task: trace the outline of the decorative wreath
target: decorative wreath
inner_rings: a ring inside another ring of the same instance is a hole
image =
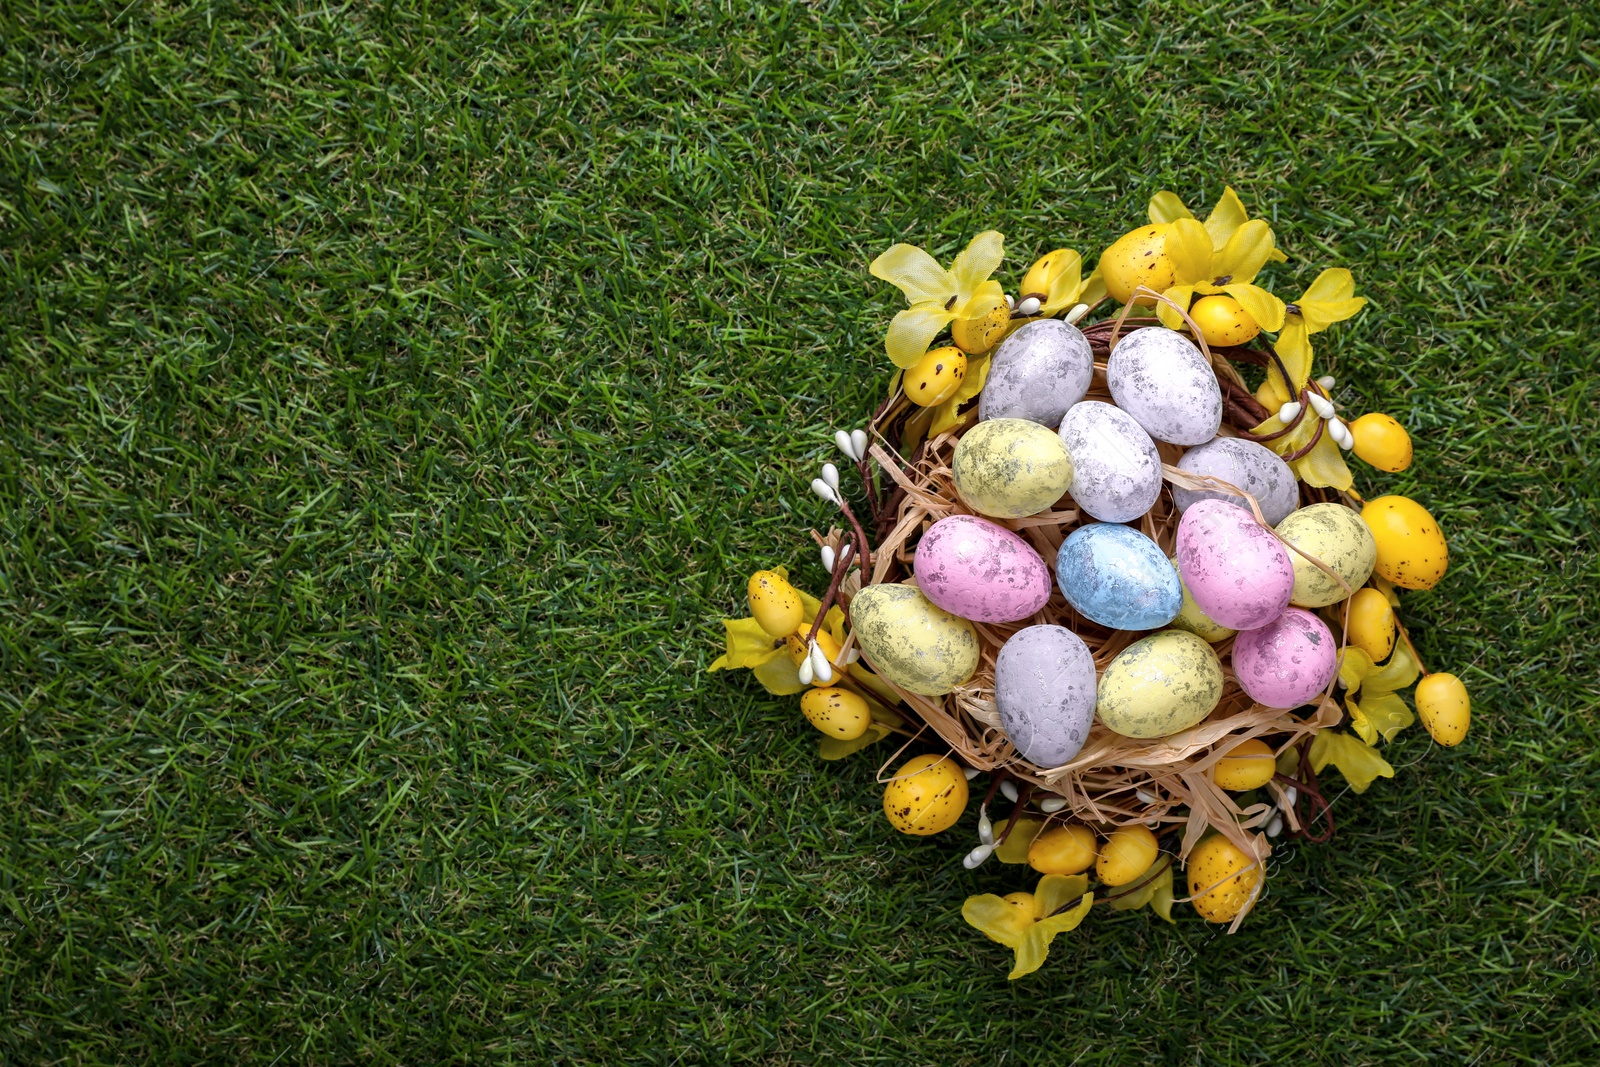
[[[853,505],[832,462],[810,486],[847,521],[813,538],[831,581],[820,600],[794,586],[781,566],[750,576],[748,618],[725,620],[726,651],[709,669],[749,668],[772,694],[799,694],[824,759],[840,759],[898,733],[910,744],[935,746],[884,776],[883,811],[896,830],[921,836],[949,831],[968,808],[970,781],[989,774],[966,864],[1028,864],[1041,876],[1033,891],[971,896],[962,909],[967,922],[1017,953],[1012,979],[1039,968],[1055,935],[1078,926],[1098,902],[1122,911],[1147,907],[1170,923],[1175,902],[1235,931],[1264,890],[1264,864],[1282,831],[1322,843],[1335,825],[1318,776],[1333,766],[1356,793],[1395,772],[1378,749],[1415,720],[1400,692],[1421,677],[1413,698],[1424,726],[1440,745],[1458,745],[1470,725],[1469,695],[1455,675],[1424,671],[1398,614],[1398,589],[1430,589],[1446,574],[1448,546],[1429,512],[1403,495],[1363,499],[1354,489],[1347,451],[1378,471],[1401,472],[1412,462],[1412,440],[1397,420],[1376,412],[1345,422],[1329,376],[1314,377],[1310,337],[1362,310],[1349,270],[1328,268],[1287,305],[1257,282],[1268,264],[1286,262],[1266,221],[1250,218],[1230,187],[1203,223],[1170,191],[1151,198],[1148,222],[1108,246],[1086,280],[1078,252],[1057,248],[1031,265],[1013,298],[991,277],[1003,260],[1002,234],[979,233],[947,270],[923,249],[898,243],[873,261],[870,273],[899,287],[911,305],[889,324],[885,349],[899,371],[866,429],[834,435],[861,482]],[[998,794],[1011,806],[998,823],[989,814]],[[1179,899],[1174,864],[1183,864],[1188,896]]]

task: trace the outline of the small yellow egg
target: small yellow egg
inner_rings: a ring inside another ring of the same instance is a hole
[[[1397,634],[1396,618],[1392,606],[1382,592],[1372,587],[1359,588],[1350,599],[1346,633],[1348,643],[1363,650],[1376,664],[1387,660],[1393,649]]]
[[[1095,865],[1098,852],[1098,841],[1092,830],[1080,823],[1053,827],[1034,839],[1028,850],[1027,861],[1032,868],[1042,874],[1073,875],[1086,871]]]
[[[1414,695],[1416,707],[1424,726],[1436,742],[1449,748],[1459,744],[1467,735],[1470,724],[1470,698],[1464,685],[1455,675],[1447,673],[1433,673],[1418,682]]]
[[[1246,854],[1221,834],[1213,834],[1197,844],[1188,859],[1187,878],[1189,891],[1196,911],[1208,921],[1219,923],[1231,922],[1243,908],[1262,881],[1262,869],[1255,857]]]
[[[845,740],[853,740],[865,734],[872,721],[869,707],[861,696],[851,691],[834,687],[812,688],[801,696],[801,710],[812,725],[827,736]]]
[[[1174,267],[1164,248],[1170,224],[1146,225],[1125,234],[1107,248],[1100,258],[1098,267],[1109,295],[1119,302],[1126,302],[1138,286],[1143,285],[1158,292],[1163,292],[1174,284]],[[1152,303],[1154,298],[1142,297],[1139,303]]]
[[[1019,936],[1025,933],[1028,927],[1039,918],[1039,905],[1034,893],[1025,891],[1019,891],[1004,895],[1002,899],[1014,909],[1007,917],[1005,925],[1014,930]]]
[[[1387,495],[1368,501],[1360,515],[1371,530],[1376,544],[1376,573],[1399,587],[1417,590],[1432,588],[1445,575],[1448,565],[1448,546],[1437,523],[1425,508],[1405,496]]]
[[[1211,643],[1217,643],[1235,635],[1237,631],[1217,623],[1202,611],[1196,602],[1179,572],[1179,580],[1182,593],[1182,606],[1178,615],[1169,623],[1171,627],[1189,632]],[[1168,558],[1176,573],[1178,571],[1176,555]]]
[[[809,657],[809,649],[805,637],[809,631],[809,627],[789,635],[785,640],[785,646],[793,663],[798,667]],[[824,629],[819,629],[816,638],[816,643],[831,664],[836,663],[842,651],[841,645]],[[840,668],[833,668],[833,675],[828,679],[814,678],[811,684],[820,688],[832,685]]]
[[[1130,883],[1141,877],[1155,861],[1159,853],[1158,841],[1150,829],[1142,825],[1133,825],[1118,829],[1109,836],[1097,858],[1096,873],[1099,880],[1107,886],[1118,886]]]
[[[967,781],[959,765],[947,756],[925,755],[910,760],[897,770],[885,790],[883,802],[884,812],[894,828],[904,833],[921,836],[936,834],[954,825],[963,813],[968,800]]]
[[[1219,294],[1202,297],[1188,311],[1198,328],[1209,346],[1237,346],[1245,344],[1260,333],[1260,326],[1245,308],[1233,297]]]
[[[956,393],[965,378],[967,366],[967,355],[952,345],[929,350],[916,365],[906,371],[903,385],[906,396],[915,404],[926,407],[942,404]]]
[[[959,319],[952,323],[952,340],[957,347],[970,355],[980,355],[992,348],[1004,338],[1008,328],[1011,314],[1009,307],[1002,302],[998,304],[985,315],[975,319],[965,320]]]
[[[1413,457],[1413,446],[1408,433],[1400,423],[1389,415],[1380,413],[1368,413],[1349,423],[1348,428],[1354,440],[1353,452],[1361,459],[1377,469],[1388,472],[1399,472],[1409,468]]]
[[[803,622],[803,605],[799,594],[785,578],[773,571],[762,570],[754,573],[748,581],[747,594],[751,614],[764,631],[774,638],[783,638],[793,633]]]
[[[1024,300],[1030,297],[1038,298],[1042,303],[1046,300],[1053,284],[1070,263],[1077,261],[1075,254],[1070,249],[1055,249],[1041,257],[1029,268],[1022,281],[1019,291],[1019,300]]]
[[[1226,791],[1239,792],[1260,788],[1272,779],[1276,771],[1275,757],[1269,745],[1259,739],[1249,739],[1236,746],[1214,765],[1213,778],[1217,786]]]

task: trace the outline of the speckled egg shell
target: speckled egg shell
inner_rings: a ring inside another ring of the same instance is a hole
[[[1132,331],[1118,342],[1107,360],[1107,383],[1117,406],[1127,411],[1153,439],[1186,446],[1202,445],[1215,437],[1221,424],[1222,408],[1221,392],[1216,376],[1198,347],[1181,334],[1160,326]]]
[[[1024,758],[1043,768],[1057,767],[1071,760],[1085,743],[1095,712],[1097,686],[1095,664],[1087,645],[1068,629],[1055,625],[1034,625],[1016,632],[1002,647],[995,666],[995,695],[1003,730]]]
[[[951,464],[957,492],[976,512],[1000,518],[1022,518],[1046,510],[1064,495],[1073,480],[1073,464],[1060,438],[1036,423],[1021,419],[996,419],[973,426],[958,441]]]
[[[1183,471],[1218,478],[1254,496],[1267,522],[1275,527],[1299,505],[1299,487],[1293,472],[1279,456],[1263,445],[1238,438],[1220,437],[1186,451],[1176,465]],[[1172,486],[1173,503],[1183,512],[1202,499],[1224,499],[1246,506],[1245,498],[1217,490],[1193,490]]]
[[[1111,523],[1091,523],[1072,531],[1057,554],[1057,578],[1065,597],[1081,615],[1101,625],[1120,630],[1148,630],[1164,626],[1172,621],[1182,607],[1182,587],[1178,575],[1155,542],[1132,527]]]
[[[1370,530],[1355,511],[1341,504],[1329,502],[1310,505],[1293,513],[1276,526],[1277,532],[1287,543],[1319,559],[1344,579],[1346,587],[1295,551],[1290,552],[1295,578],[1290,603],[1303,607],[1322,607],[1340,602],[1366,583],[1376,563],[1376,543]]]
[[[1098,718],[1112,731],[1133,738],[1162,738],[1186,729],[1205,719],[1216,707],[1222,695],[1224,680],[1220,663],[1212,647],[1196,635],[1171,629],[1134,641],[1110,663],[1100,679],[1097,707]]]
[[[1067,411],[1085,397],[1093,372],[1093,355],[1088,341],[1076,327],[1057,319],[1042,319],[1024,325],[1000,344],[992,358],[979,402],[979,421],[1003,418],[1026,419],[1055,430]]]
[[[915,553],[914,570],[922,593],[939,608],[965,619],[989,624],[1021,620],[1040,610],[1048,600],[1052,589],[1049,570],[1037,552],[1017,534],[983,518],[954,514],[935,522],[921,538]]]
[[[1059,434],[1071,459],[1074,472],[1070,492],[1080,508],[1094,518],[1107,522],[1128,522],[1145,514],[1158,498],[1162,484],[1160,459],[1153,441],[1132,416],[1113,405],[1095,401],[1084,401],[1071,408],[1061,422]]]
[[[1294,570],[1287,551],[1270,530],[1256,522],[1252,512],[1222,500],[1205,500],[1192,505],[1181,519],[1176,538],[1178,567],[1184,583],[1200,609],[1218,624],[1242,631],[1266,625],[1287,607],[1294,584]]]
[[[939,609],[915,587],[898,584],[871,585],[857,593],[850,605],[850,621],[864,659],[879,675],[907,690],[926,696],[944,695],[971,677],[977,667],[979,655],[977,634],[971,623]]]
[[[1315,615],[1301,608],[1289,608],[1268,625],[1240,633],[1235,640],[1232,651],[1232,667],[1241,687],[1255,701],[1273,708],[1295,708],[1312,700],[1326,689],[1337,667],[1338,650],[1330,629]]]

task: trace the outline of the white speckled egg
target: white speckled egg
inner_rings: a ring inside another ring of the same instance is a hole
[[[1310,505],[1293,513],[1276,526],[1276,531],[1285,542],[1319,559],[1344,579],[1348,589],[1297,552],[1289,552],[1295,575],[1291,603],[1303,607],[1315,608],[1338,603],[1365,584],[1375,566],[1377,549],[1371,530],[1354,510],[1341,504],[1329,502]]]
[[[1152,439],[1128,413],[1113,405],[1095,401],[1083,401],[1071,408],[1061,422],[1059,434],[1071,459],[1073,471],[1070,492],[1080,508],[1094,518],[1107,522],[1128,522],[1145,514],[1158,498],[1162,483],[1160,459]]]
[[[879,584],[864,588],[851,600],[849,614],[856,640],[866,661],[880,676],[912,692],[928,696],[942,696],[971,677],[977,667],[979,655],[977,634],[970,622],[952,615],[935,606],[915,587],[899,584]]]
[[[1054,625],[1034,625],[1018,631],[1002,647],[995,665],[995,695],[1003,730],[1024,758],[1043,768],[1057,767],[1071,760],[1083,746],[1094,718],[1097,688],[1095,664],[1086,643],[1065,627]]]
[[[1150,436],[1158,440],[1185,446],[1201,445],[1215,437],[1221,424],[1222,408],[1221,390],[1215,375],[1200,350],[1185,336],[1161,326],[1135,330],[1118,341],[1107,362],[1107,382],[1116,404],[1129,413]]]
[[[1055,430],[1066,412],[1086,395],[1093,373],[1093,355],[1088,341],[1076,327],[1057,319],[1042,319],[1024,325],[1002,342],[992,357],[979,404],[979,421],[1001,418],[1026,419]]]
[[[1061,439],[1039,424],[1024,419],[996,419],[973,426],[958,441],[951,464],[957,492],[972,509],[986,515],[1002,518],[1022,518],[1046,510],[1064,495],[1073,480],[1073,464]]]
[[[1043,608],[1051,593],[1050,572],[1036,550],[1015,533],[988,520],[968,515],[950,515],[934,523],[923,535],[916,549],[914,567],[920,589],[933,604],[959,617],[983,623],[1002,623],[1024,619]]]
[[[1220,437],[1186,451],[1176,466],[1186,472],[1218,478],[1254,496],[1268,524],[1275,526],[1298,507],[1299,487],[1293,472],[1278,455],[1259,443],[1231,437]],[[1243,497],[1217,490],[1193,490],[1172,486],[1173,501],[1181,512],[1202,499],[1223,499],[1247,506]]]
[[[1224,681],[1220,661],[1211,646],[1193,633],[1168,629],[1133,642],[1112,661],[1101,677],[1096,712],[1107,727],[1124,736],[1139,738],[1165,737],[1186,729],[1205,719],[1220,702]]]

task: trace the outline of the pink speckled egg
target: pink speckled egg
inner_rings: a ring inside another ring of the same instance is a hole
[[[1236,637],[1232,652],[1232,665],[1241,687],[1254,700],[1269,707],[1290,709],[1306,703],[1325,690],[1337,667],[1338,649],[1330,630],[1319,617],[1302,608],[1289,608],[1266,626],[1242,632]]]
[[[1289,604],[1294,586],[1294,569],[1287,550],[1270,529],[1257,523],[1251,512],[1225,500],[1209,499],[1194,503],[1184,513],[1176,535],[1176,550],[1179,572],[1193,599],[1206,616],[1223,626],[1241,631],[1261,627],[1278,617]]]
[[[982,623],[1000,623],[1024,619],[1043,608],[1051,593],[1051,574],[1039,554],[1017,534],[994,523],[971,515],[953,515],[936,521],[923,536],[916,549],[914,567],[919,589],[934,605],[955,616]]]

